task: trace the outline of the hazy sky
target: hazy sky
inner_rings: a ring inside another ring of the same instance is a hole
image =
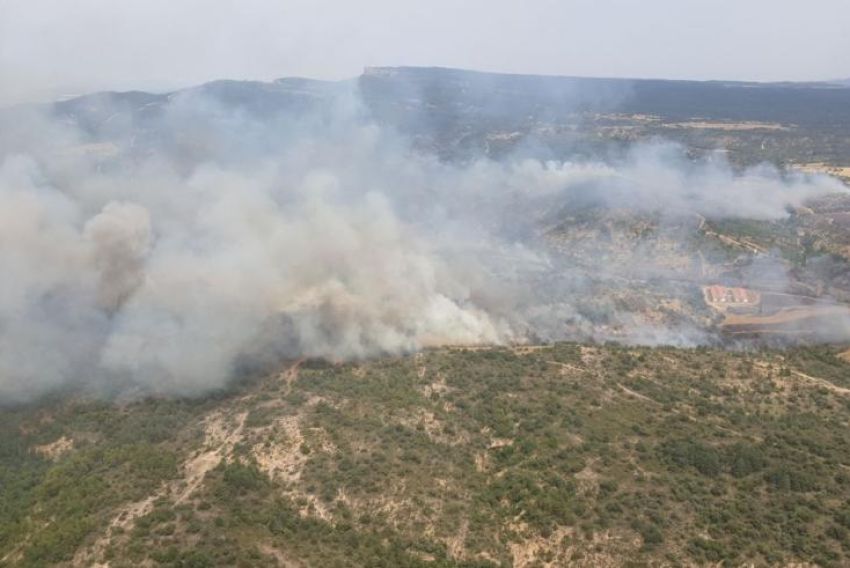
[[[850,0],[391,0],[0,0],[0,101],[9,102],[103,89],[164,89],[219,78],[271,78],[294,75],[321,78],[354,77],[366,65],[433,65],[513,72],[599,76],[776,80],[815,80],[850,76]]]

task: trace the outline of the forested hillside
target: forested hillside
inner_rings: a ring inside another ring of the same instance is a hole
[[[336,365],[315,361],[298,361],[205,400],[93,401],[78,397],[3,412],[0,435],[0,549],[5,565],[293,566],[623,566],[809,562],[837,566],[850,562],[850,440],[846,435],[850,413],[850,367],[835,348],[821,347],[778,352],[731,352],[706,349],[643,348],[565,343],[542,347],[436,350],[409,357]]]

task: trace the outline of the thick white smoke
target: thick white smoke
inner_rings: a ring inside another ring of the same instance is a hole
[[[579,285],[559,288],[558,297],[544,298],[523,280],[527,272],[557,270],[535,235],[538,222],[577,195],[647,210],[770,218],[785,216],[785,206],[841,187],[829,178],[782,179],[775,171],[757,170],[738,177],[722,162],[692,166],[667,146],[641,147],[617,165],[584,162],[484,161],[456,166],[410,152],[402,141],[349,113],[331,113],[333,120],[302,119],[279,131],[244,118],[209,112],[210,129],[194,135],[182,162],[156,152],[130,158],[121,143],[93,144],[83,135],[44,119],[28,120],[25,138],[0,137],[0,402],[23,402],[55,389],[79,387],[184,394],[199,394],[226,384],[244,357],[313,356],[338,360],[412,351],[432,345],[520,342],[545,324],[547,337],[558,336],[560,322],[575,315]],[[191,133],[209,110],[193,107],[190,121],[178,105],[170,118]],[[228,138],[230,128],[251,132],[250,143]],[[281,141],[255,149],[256,133]],[[132,145],[132,131],[122,139]]]

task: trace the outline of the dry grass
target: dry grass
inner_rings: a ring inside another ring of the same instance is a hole
[[[805,173],[820,174],[827,174],[846,179],[850,179],[850,167],[846,166],[840,166],[832,165],[821,162],[814,162],[810,163],[800,163],[791,165],[792,169]]]

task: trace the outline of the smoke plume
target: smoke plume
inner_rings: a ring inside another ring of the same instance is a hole
[[[232,379],[242,361],[304,356],[343,360],[409,352],[432,346],[504,343],[576,337],[603,337],[589,311],[598,277],[652,269],[652,262],[636,255],[628,266],[602,267],[593,275],[569,263],[546,243],[545,229],[576,204],[595,203],[676,217],[693,215],[779,219],[808,198],[842,189],[828,177],[787,177],[766,166],[737,175],[721,158],[692,163],[677,146],[645,144],[614,161],[473,160],[459,165],[412,151],[406,139],[367,120],[355,97],[348,93],[333,99],[322,111],[260,120],[197,94],[172,100],[152,131],[141,131],[117,108],[106,138],[44,112],[22,109],[4,113],[0,156],[0,403],[27,401],[57,389],[197,395],[221,387]],[[618,325],[630,326],[629,340],[652,343],[704,341],[702,332],[653,327],[612,305]]]

